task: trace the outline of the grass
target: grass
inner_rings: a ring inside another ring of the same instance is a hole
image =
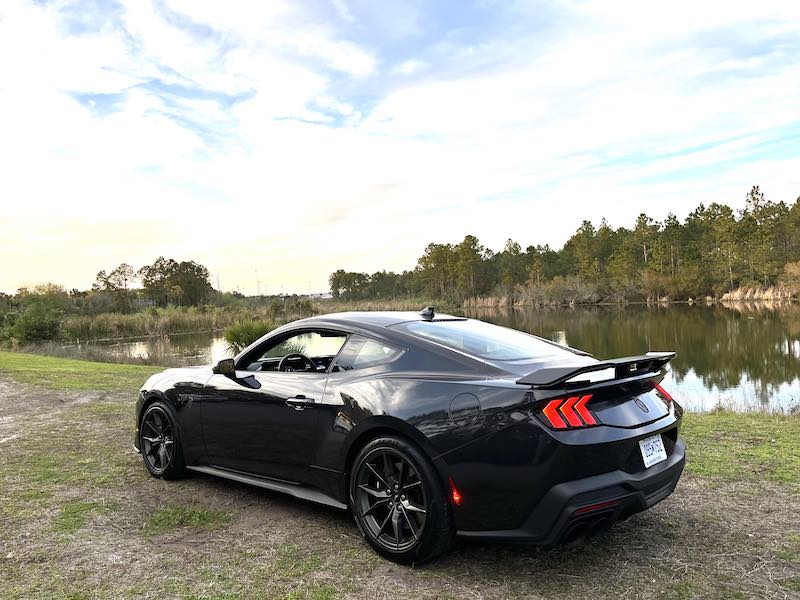
[[[197,507],[188,507],[172,505],[156,509],[150,516],[144,528],[144,534],[153,535],[184,527],[198,529],[213,529],[225,526],[231,522],[232,518],[231,514],[223,511]]]
[[[783,483],[800,484],[800,417],[754,413],[715,412],[706,414],[687,413],[684,417],[682,435],[687,444],[687,469],[694,474],[731,480],[769,480]]]
[[[141,312],[126,314],[109,312],[92,315],[69,315],[62,324],[63,337],[68,340],[92,340],[152,336],[207,331],[220,331],[238,321],[272,321],[278,324],[317,314],[357,310],[412,310],[416,312],[429,305],[434,305],[438,312],[455,312],[460,314],[463,309],[460,305],[420,298],[410,298],[399,300],[388,299],[353,301],[283,301],[275,299],[268,303],[227,306],[166,307],[160,308],[151,307]]]
[[[246,320],[272,320],[278,323],[282,323],[309,316],[321,311],[326,312],[323,304],[314,304],[308,301],[274,300],[273,302],[253,305],[177,307],[173,306],[157,308],[152,307],[140,312],[126,314],[109,312],[92,315],[69,315],[62,324],[63,337],[68,340],[93,340],[153,336],[208,331],[219,331],[237,321]]]
[[[254,488],[199,475],[172,482],[151,478],[130,446],[134,390],[142,381],[131,379],[125,392],[87,390],[86,381],[119,380],[118,365],[28,357],[12,369],[14,379],[41,384],[35,389],[22,384],[6,385],[9,359],[1,352],[0,436],[16,434],[0,447],[0,598],[38,600],[49,598],[132,598],[151,597],[241,600],[264,598],[316,599],[376,597],[455,598],[465,597],[506,598],[535,595],[542,598],[618,598],[633,595],[650,598],[714,598],[784,597],[800,591],[800,530],[796,517],[800,499],[798,456],[800,417],[723,413],[685,415],[684,431],[689,453],[688,471],[673,497],[615,527],[612,532],[585,545],[541,549],[493,544],[461,544],[439,562],[422,567],[402,568],[382,560],[365,545],[351,519],[340,513]],[[86,374],[42,379],[42,369]],[[63,384],[73,376],[85,386],[71,392]]]
[[[91,515],[94,513],[107,510],[108,508],[105,504],[89,501],[72,501],[65,504],[61,507],[61,512],[54,521],[53,528],[57,531],[68,533],[72,533],[84,527]]]
[[[228,351],[232,354],[237,354],[261,337],[274,329],[277,325],[271,320],[263,320],[246,319],[236,321],[224,330],[224,337],[228,346]]]
[[[134,393],[151,374],[161,371],[162,367],[93,362],[4,351],[0,351],[0,374],[10,376],[21,382],[54,389],[77,390],[127,390]]]

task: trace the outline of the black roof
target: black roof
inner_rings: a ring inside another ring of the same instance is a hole
[[[388,327],[395,324],[413,321],[435,321],[458,320],[468,320],[464,317],[459,317],[447,314],[434,314],[433,319],[425,318],[417,312],[409,311],[354,311],[350,312],[346,312],[323,314],[312,317],[305,320],[323,320],[329,323],[356,324],[362,324],[383,327]]]

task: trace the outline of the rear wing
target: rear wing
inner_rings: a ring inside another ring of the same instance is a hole
[[[676,352],[649,352],[645,355],[612,359],[596,363],[579,366],[574,365],[559,367],[547,367],[536,370],[520,379],[516,383],[530,386],[536,389],[544,389],[561,387],[571,379],[583,374],[595,372],[613,368],[615,371],[613,379],[622,379],[644,375],[661,371],[670,361],[676,357]]]

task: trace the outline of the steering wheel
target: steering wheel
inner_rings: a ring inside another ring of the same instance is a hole
[[[305,370],[317,371],[317,365],[308,357],[300,353],[290,353],[283,357],[278,364],[277,369],[279,371],[291,372],[297,370],[285,364],[290,360],[299,358],[303,360],[306,366],[310,367],[310,369],[302,369]]]

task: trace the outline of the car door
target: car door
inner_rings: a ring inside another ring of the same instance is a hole
[[[209,465],[291,482],[304,483],[308,481],[308,467],[313,462],[319,443],[320,415],[330,362],[346,340],[347,333],[325,329],[309,329],[300,327],[277,334],[245,351],[237,360],[235,376],[215,374],[207,381],[202,403],[203,435],[207,461]]]
[[[319,413],[314,404],[322,400],[328,373],[268,372],[237,371],[235,378],[217,374],[208,381],[202,408],[203,433],[208,461],[211,465],[291,482],[304,482],[318,444],[317,428]]]

